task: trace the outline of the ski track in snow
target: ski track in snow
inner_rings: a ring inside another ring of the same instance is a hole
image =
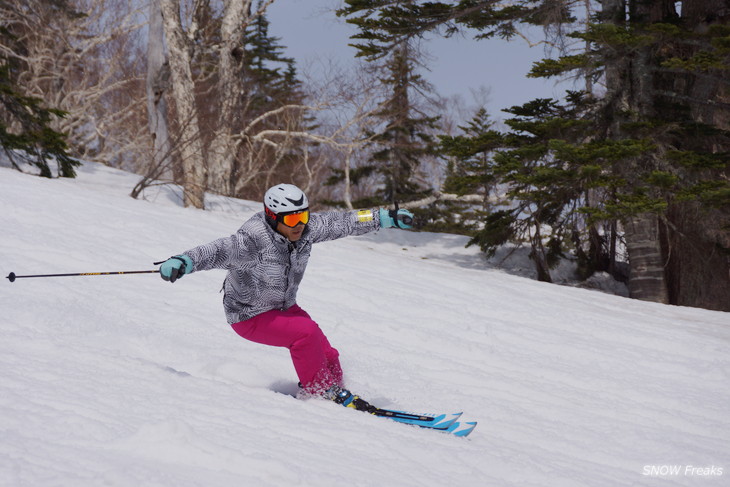
[[[319,244],[314,250],[297,301],[318,321],[340,354],[350,389],[379,406],[422,412],[464,412],[464,420],[479,420],[479,427],[466,439],[402,425],[317,400],[299,401],[287,395],[296,390],[296,378],[286,350],[255,345],[238,337],[225,322],[219,293],[224,271],[200,272],[171,285],[152,275],[5,280],[0,286],[0,485],[5,486],[491,486],[726,486],[730,467],[730,320],[727,313],[644,303],[587,290],[545,284],[491,269],[476,249],[464,249],[466,237],[384,230],[375,234]],[[0,259],[3,275],[153,269],[152,262],[233,232],[261,206],[257,203],[209,196],[210,212],[180,208],[178,195],[167,187],[148,192],[146,202],[127,197],[138,176],[87,162],[75,180],[45,180],[0,167]],[[648,464],[723,468],[723,475],[643,475]]]

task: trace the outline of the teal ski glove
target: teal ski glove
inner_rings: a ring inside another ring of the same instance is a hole
[[[403,229],[408,229],[412,228],[414,215],[410,211],[403,209],[392,210],[380,209],[379,213],[381,228],[386,228],[397,227]]]
[[[183,275],[191,273],[193,269],[193,262],[189,257],[183,254],[183,255],[174,256],[163,262],[160,267],[159,271],[163,280],[173,283],[178,279],[182,278]]]

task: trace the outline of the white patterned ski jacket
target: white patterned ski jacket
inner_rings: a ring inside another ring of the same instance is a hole
[[[271,309],[287,309],[296,303],[296,295],[310,256],[312,244],[353,235],[361,235],[381,228],[377,209],[359,211],[312,213],[301,238],[293,243],[270,227],[262,212],[256,214],[242,225],[240,229],[234,234],[194,248],[184,252],[194,263],[193,272],[217,268],[229,271],[224,283],[224,295],[223,302],[227,319],[230,324],[246,320]]]

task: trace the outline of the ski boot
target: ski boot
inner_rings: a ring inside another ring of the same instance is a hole
[[[377,408],[373,406],[358,396],[353,394],[348,390],[333,384],[328,390],[324,392],[323,396],[327,399],[331,400],[338,404],[361,411],[373,414]]]

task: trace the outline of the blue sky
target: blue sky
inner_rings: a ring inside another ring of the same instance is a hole
[[[501,119],[505,115],[499,111],[503,108],[522,103],[538,97],[562,97],[564,87],[556,87],[554,80],[526,79],[525,75],[533,62],[545,56],[544,49],[540,46],[530,48],[524,40],[518,39],[511,42],[490,41],[476,41],[468,37],[456,37],[449,39],[435,37],[426,41],[423,45],[432,58],[429,64],[430,72],[422,73],[435,87],[442,96],[462,95],[468,104],[474,103],[469,90],[477,90],[483,87],[490,90],[487,107],[494,119]],[[353,62],[355,49],[346,45],[351,42],[349,38],[356,30],[334,15],[334,9],[343,3],[339,0],[278,0],[269,7],[270,33],[282,39],[281,43],[287,47],[287,55],[295,58],[300,69],[334,59],[341,67]]]

